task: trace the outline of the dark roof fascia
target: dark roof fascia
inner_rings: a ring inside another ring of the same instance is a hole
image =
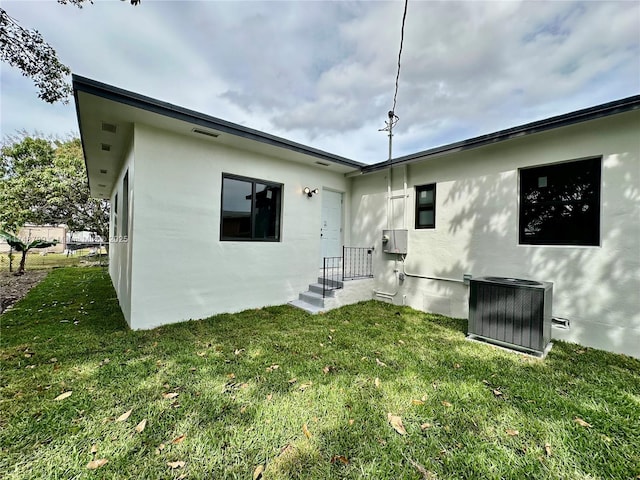
[[[381,162],[363,167],[361,173],[371,173],[388,168],[411,163],[446,154],[463,151],[533,134],[625,112],[640,109],[640,94],[622,99],[561,115],[488,134],[426,150],[394,159]]]
[[[79,103],[78,99],[77,92],[74,85],[73,93],[76,113],[78,124],[82,149],[83,153],[86,176],[87,187],[91,192],[91,188],[88,171],[87,157],[86,153],[87,151],[85,147],[84,137],[82,129],[82,124],[80,120],[80,114]]]
[[[78,99],[77,92],[83,92],[140,109],[233,135],[311,156],[323,160],[357,169],[363,168],[365,164],[275,136],[198,112],[142,95],[74,74],[72,78],[74,94],[79,123]]]

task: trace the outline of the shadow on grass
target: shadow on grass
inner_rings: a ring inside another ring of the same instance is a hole
[[[4,451],[0,465],[10,478],[83,476],[91,444],[97,444],[110,466],[98,472],[104,478],[130,477],[167,478],[166,461],[187,460],[190,478],[251,476],[255,465],[266,464],[269,478],[420,478],[413,461],[444,478],[473,477],[500,478],[568,478],[583,477],[624,478],[640,468],[633,449],[640,442],[637,415],[640,397],[638,360],[558,342],[544,362],[465,340],[466,322],[377,302],[365,302],[313,317],[287,306],[270,307],[142,331],[128,330],[106,273],[99,269],[55,271],[12,311],[2,316],[2,356],[5,369],[1,403],[7,419],[0,434]],[[408,435],[400,436],[387,423],[387,412],[402,416]],[[60,393],[72,389],[73,395],[60,404],[52,400]],[[134,425],[147,418],[147,428],[140,434],[131,433]],[[114,420],[128,409],[134,410],[127,423]],[[575,416],[592,424],[591,429],[575,424]],[[334,458],[341,455],[348,459],[347,464]],[[183,434],[186,440],[173,443]]]

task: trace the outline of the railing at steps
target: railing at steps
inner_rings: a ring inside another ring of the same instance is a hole
[[[344,280],[349,280],[361,278],[369,278],[373,277],[372,268],[372,259],[373,247],[343,247],[342,276]]]
[[[341,265],[342,257],[324,257],[323,260],[322,285],[323,289],[323,298],[326,298],[327,292],[341,288],[342,272]]]
[[[323,289],[323,298],[326,298],[327,292],[342,288],[342,281],[373,277],[372,267],[373,263],[372,257],[373,251],[373,247],[343,247],[342,257],[323,257],[322,283]]]

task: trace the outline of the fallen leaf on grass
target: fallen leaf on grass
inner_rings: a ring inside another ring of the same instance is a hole
[[[288,381],[289,384],[295,384],[293,383],[297,382],[297,378],[293,378],[289,380]]]
[[[302,429],[303,431],[303,432],[308,439],[310,439],[312,435],[308,429],[307,424],[304,424]]]
[[[300,385],[299,388],[300,391],[304,391],[312,385],[312,382],[308,382],[310,383],[305,383]]]
[[[91,454],[94,455],[96,454],[98,450],[97,448],[97,444],[93,444],[90,451]]]
[[[176,461],[174,462],[167,462],[167,467],[168,465],[171,469],[175,469],[184,467],[186,463],[185,461]]]
[[[183,442],[185,440],[186,436],[186,435],[183,434],[173,439],[171,443],[174,444],[179,444]]]
[[[326,366],[323,368],[323,372],[324,374],[328,374],[332,371],[336,369],[335,368],[331,366]]]
[[[274,364],[269,367],[266,368],[266,371],[269,373],[273,371],[278,369],[279,367],[279,365],[278,364]]]
[[[348,421],[349,425],[353,425],[355,421],[354,419],[349,419]]]
[[[123,422],[127,420],[131,414],[132,413],[132,409],[129,410],[115,419],[115,422]]]
[[[201,357],[202,357],[206,356],[206,352],[204,351],[200,352],[197,352],[196,354]]]
[[[441,401],[442,405],[448,408],[449,408],[453,406],[450,402],[446,401]]]
[[[381,361],[377,358],[376,359],[376,364],[382,367],[386,367],[387,366],[386,363],[385,363]]]
[[[94,470],[103,466],[107,463],[108,463],[108,460],[103,458],[104,459],[99,459],[90,461],[87,465],[86,468],[92,470]]]
[[[245,351],[245,349],[236,349],[234,352],[235,355],[237,356],[241,354],[241,353]]]
[[[253,480],[258,480],[261,478],[264,471],[264,467],[263,465],[259,465],[254,469],[253,476]]]
[[[161,396],[165,399],[171,399],[176,398],[179,394],[176,392],[168,392],[170,393],[165,393]]]
[[[398,340],[398,343],[402,345],[405,345],[405,342],[402,340]]]
[[[583,427],[589,428],[593,426],[579,417],[575,417],[574,422]]]
[[[142,433],[144,430],[146,426],[147,421],[148,420],[144,419],[135,427],[135,431],[138,433]]]
[[[374,381],[374,384],[376,388],[379,388],[380,386],[380,380],[377,376]]]
[[[423,431],[427,429],[431,428],[432,425],[429,423],[422,423],[420,427]]]
[[[341,455],[334,455],[331,459],[330,461],[333,465],[334,464],[338,462],[342,463],[344,465],[348,465],[349,463],[349,461],[345,456]]]
[[[267,395],[266,398],[267,401],[271,401],[273,397],[273,394],[271,393]]]
[[[496,389],[493,389],[493,394],[496,396],[502,396],[503,394],[502,392]]]
[[[72,392],[73,391],[67,391],[57,396],[54,400],[56,401],[60,401],[65,399],[71,396]]]
[[[545,450],[546,454],[548,457],[552,456],[552,452],[551,447],[549,443],[545,443]]]
[[[396,432],[402,435],[406,435],[407,433],[402,421],[402,417],[393,415],[389,412],[387,416],[388,417],[388,421],[392,427],[396,430]]]
[[[229,373],[228,375],[227,373],[227,378],[231,379],[235,379],[236,377],[234,373]]]
[[[460,369],[461,367],[462,366],[458,363],[455,363],[454,366],[455,369]]]
[[[517,436],[519,435],[519,431],[518,430],[510,429],[506,429],[506,434],[510,436]]]
[[[417,406],[419,405],[423,405],[425,402],[423,400],[413,399],[412,402],[412,404]]]

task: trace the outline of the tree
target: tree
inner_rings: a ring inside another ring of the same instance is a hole
[[[59,225],[64,223],[71,231],[89,231],[95,233],[104,239],[108,238],[109,204],[107,200],[91,198],[86,180],[81,143],[78,138],[63,141],[41,137],[23,136],[9,139],[0,151],[0,228],[15,232],[26,223]]]
[[[26,242],[6,231],[0,230],[0,237],[5,239],[12,249],[21,252],[21,260],[17,271],[14,275],[21,275],[24,273],[27,253],[30,249],[46,248],[57,244],[57,240],[50,241],[37,239],[30,242]]]
[[[39,91],[38,97],[49,103],[60,101],[68,103],[67,99],[72,90],[67,78],[70,73],[70,69],[59,61],[55,51],[43,38],[37,30],[30,30],[23,27],[2,8],[0,8],[0,59],[8,64],[21,70],[24,76],[32,78]],[[57,0],[61,4],[72,4],[82,9],[83,3],[93,3],[92,0]],[[131,5],[138,5],[141,0],[130,0]]]

